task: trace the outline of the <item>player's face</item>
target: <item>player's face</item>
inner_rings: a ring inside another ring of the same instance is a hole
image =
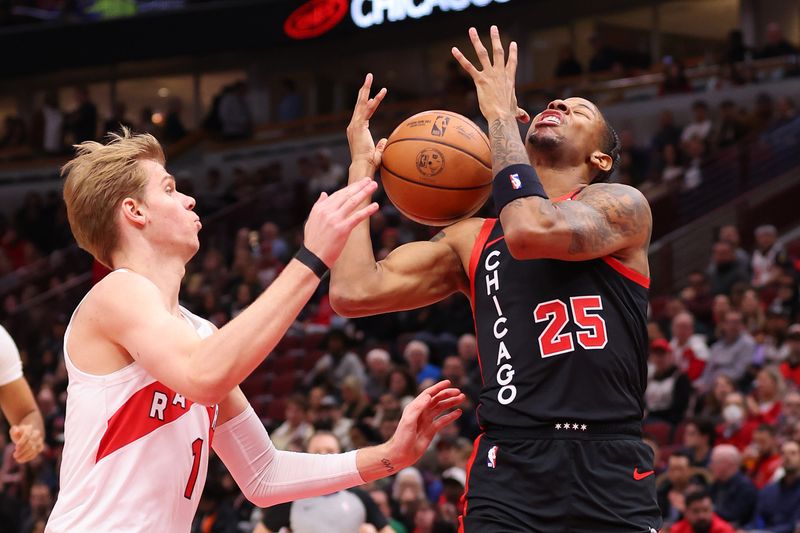
[[[548,104],[547,108],[533,118],[526,136],[526,148],[532,161],[537,151],[559,149],[582,154],[584,159],[600,146],[602,130],[604,122],[599,109],[591,102],[583,98],[576,97],[563,100],[554,100]]]
[[[176,188],[175,180],[164,168],[160,163],[150,160],[144,160],[139,163],[148,175],[143,208],[146,214],[147,222],[145,229],[148,233],[148,239],[163,248],[173,250],[177,249],[187,252],[189,258],[194,255],[199,247],[198,233],[202,226],[197,214],[193,212],[195,204],[194,198],[179,192]]]

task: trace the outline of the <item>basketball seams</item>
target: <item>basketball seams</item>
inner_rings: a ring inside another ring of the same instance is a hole
[[[429,138],[419,137],[405,137],[400,139],[396,139],[387,144],[384,149],[384,153],[391,145],[406,141],[415,141],[443,145],[467,155],[479,163],[486,168],[491,171],[492,166],[473,154],[455,145],[445,142]]]
[[[464,191],[483,189],[491,186],[492,181],[482,185],[465,187],[451,187],[431,184],[410,179],[400,175],[382,163],[381,166],[390,174],[397,179],[420,186],[443,190]]]
[[[482,130],[471,120],[463,115],[453,112],[445,110],[431,110],[418,113],[409,118],[396,129],[400,128],[413,119],[417,117],[432,114],[442,114],[459,119],[465,124],[469,126],[473,131],[477,132],[484,142],[489,150],[491,150],[491,146],[489,142],[487,134]]]

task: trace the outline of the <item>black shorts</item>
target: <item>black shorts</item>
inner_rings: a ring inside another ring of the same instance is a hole
[[[460,533],[513,533],[524,532],[547,533],[650,533],[661,528],[661,514],[657,504],[652,449],[635,436],[610,434],[590,436],[579,429],[569,431],[578,438],[556,431],[550,438],[512,437],[501,431],[480,435],[468,471],[464,513],[460,518]]]

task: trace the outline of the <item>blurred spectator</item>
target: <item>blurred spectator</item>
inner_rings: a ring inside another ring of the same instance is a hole
[[[685,512],[685,518],[677,523],[670,529],[670,533],[736,533],[731,524],[714,512],[716,506],[719,512],[718,506],[712,503],[712,499],[709,494],[704,490],[695,490],[686,495],[685,500],[686,511]]]
[[[98,115],[96,107],[90,99],[88,88],[84,86],[77,86],[74,92],[76,103],[76,108],[68,115],[66,123],[68,132],[72,134],[72,141],[75,145],[88,140],[95,140],[97,137],[97,127]]]
[[[715,429],[713,424],[709,419],[701,417],[686,420],[683,437],[683,447],[688,456],[693,467],[705,468],[709,464],[711,452],[715,444]]]
[[[315,200],[321,192],[331,193],[343,185],[346,179],[345,169],[342,165],[332,160],[332,154],[329,148],[321,148],[316,153],[315,164],[316,162],[316,170],[314,175],[309,184],[309,196]]]
[[[241,139],[251,137],[253,126],[250,109],[246,99],[247,97],[247,84],[243,81],[239,81],[230,86],[224,93],[221,98],[219,104],[218,116],[222,134],[225,139]]]
[[[717,428],[717,442],[720,444],[730,444],[735,446],[738,450],[743,451],[748,447],[752,440],[752,436],[755,429],[758,425],[758,421],[751,418],[747,408],[747,405],[742,394],[738,392],[731,392],[726,397],[723,406],[723,421]]]
[[[645,397],[648,421],[663,421],[675,425],[683,419],[689,403],[691,388],[690,382],[686,374],[681,371],[675,363],[675,359],[670,345],[665,339],[656,339],[650,344],[649,374]]]
[[[762,132],[773,126],[775,118],[775,108],[772,96],[767,93],[763,92],[756,95],[755,105],[750,115],[750,122],[753,129],[756,133]]]
[[[392,533],[387,520],[373,499],[363,490],[356,487],[323,496],[303,499],[276,505],[265,510],[262,518],[263,526],[256,528],[254,533],[262,533],[266,531],[278,532],[287,527],[294,533],[359,533],[363,531],[362,526],[369,524],[380,533]],[[309,441],[307,452],[315,454],[336,454],[341,452],[342,448],[334,435],[326,432],[318,432]]]
[[[685,510],[685,496],[692,486],[705,487],[704,479],[700,475],[694,474],[689,455],[681,451],[675,451],[670,454],[666,474],[657,486],[657,500],[666,526],[673,524],[681,519]]]
[[[414,520],[417,509],[426,498],[425,486],[423,478],[419,470],[413,467],[409,467],[402,470],[395,476],[394,483],[392,487],[392,498],[397,505],[397,517],[406,527],[410,531],[415,531]]]
[[[786,349],[786,353],[784,361],[780,365],[780,370],[784,378],[796,387],[800,387],[800,324],[792,324],[788,329],[785,343]]]
[[[162,132],[163,140],[166,144],[176,143],[187,135],[187,131],[181,120],[182,104],[181,99],[174,97],[169,99]]]
[[[722,101],[719,108],[720,112],[719,121],[716,128],[713,139],[713,144],[717,147],[722,148],[734,145],[744,139],[748,132],[747,124],[743,122],[735,103],[731,100],[726,99]]]
[[[394,533],[408,533],[408,531],[402,523],[395,519],[392,515],[391,507],[390,507],[388,494],[384,490],[376,489],[372,489],[369,493],[375,503],[387,519],[389,525]]]
[[[795,429],[800,421],[800,391],[790,390],[786,394],[783,400],[783,406],[782,413],[777,425],[782,438],[794,438],[793,434]]]
[[[713,324],[712,309],[713,303],[713,299],[708,278],[705,273],[698,271],[694,271],[689,273],[687,285],[681,292],[681,299],[684,303],[688,311],[692,313],[696,320],[702,325],[708,327]]]
[[[61,154],[64,150],[64,128],[65,116],[59,105],[58,94],[56,91],[48,91],[45,95],[43,104],[34,117],[33,124],[33,141],[35,148],[43,150],[46,154]]]
[[[353,421],[343,415],[343,410],[339,401],[333,395],[328,395],[323,397],[319,405],[316,415],[316,419],[314,423],[315,434],[321,431],[326,431],[331,433],[336,436],[342,449],[347,450],[352,450],[350,438],[350,430],[353,425]]]
[[[574,49],[569,45],[564,45],[559,48],[558,57],[558,62],[555,69],[554,76],[557,78],[566,78],[580,75],[583,71],[582,67],[575,57]]]
[[[706,152],[706,144],[699,139],[692,137],[685,143],[684,147],[688,162],[683,177],[683,190],[689,190],[694,189],[702,183],[704,178],[703,171],[703,166],[705,162]]]
[[[728,394],[735,392],[736,388],[735,384],[731,378],[724,374],[719,374],[715,379],[711,389],[708,393],[701,398],[702,406],[700,413],[704,416],[710,418],[715,424],[723,421],[723,410]]]
[[[776,22],[770,22],[767,26],[765,34],[765,45],[759,49],[757,53],[757,58],[766,58],[793,55],[797,53],[797,48],[785,39],[780,24]]]
[[[683,65],[681,61],[668,56],[662,62],[662,70],[664,78],[659,89],[659,95],[663,96],[667,95],[691,92],[692,88],[685,74]]]
[[[748,524],[747,529],[780,533],[793,533],[800,520],[800,444],[795,441],[787,441],[781,448],[782,462],[784,474],[779,480],[766,486],[760,493],[754,519]]]
[[[778,98],[776,102],[776,115],[775,126],[778,127],[789,123],[797,117],[797,108],[792,98],[785,95]]]
[[[5,148],[18,148],[26,145],[27,141],[27,134],[25,124],[20,118],[12,115],[5,116],[3,136],[0,139],[0,149]]]
[[[739,308],[743,316],[746,330],[751,334],[761,331],[766,327],[766,317],[758,294],[756,290],[749,288],[744,293]]]
[[[405,361],[407,362],[410,371],[415,377],[418,385],[427,379],[438,380],[441,375],[441,369],[429,363],[430,353],[430,349],[426,343],[416,340],[412,340],[406,346],[403,353]]]
[[[665,109],[659,113],[659,126],[651,141],[651,145],[654,150],[661,153],[667,145],[677,146],[680,143],[682,129],[674,124],[674,117],[671,110]]]
[[[343,402],[344,411],[343,416],[352,420],[357,423],[365,419],[370,419],[374,416],[375,412],[371,402],[364,389],[363,383],[356,375],[348,375],[341,381],[340,392]]]
[[[112,115],[104,124],[101,134],[104,138],[109,133],[115,133],[120,134],[123,127],[133,130],[135,129],[133,124],[126,118],[126,106],[124,102],[116,101],[112,108]]]
[[[366,365],[367,379],[365,389],[368,396],[373,402],[377,401],[380,397],[387,389],[388,376],[391,369],[391,363],[390,354],[385,350],[380,348],[376,348],[369,351],[366,355]]]
[[[286,450],[302,451],[306,449],[308,442],[314,431],[313,426],[308,422],[307,415],[307,402],[303,395],[298,393],[291,396],[286,400],[285,421],[277,428],[270,432],[270,437],[277,449]]]
[[[752,419],[758,422],[768,424],[775,424],[779,418],[782,408],[781,399],[784,393],[785,384],[782,376],[778,368],[771,366],[762,369],[758,371],[755,381],[755,386],[752,395],[748,397],[748,410],[750,411]]]
[[[282,93],[280,96],[277,107],[276,117],[279,122],[296,120],[304,116],[304,108],[302,95],[298,92],[296,83],[292,79],[286,78],[282,82]]]
[[[719,240],[713,246],[711,263],[709,267],[709,277],[711,281],[711,290],[714,295],[725,294],[729,294],[736,283],[741,282],[748,282],[750,279],[750,274],[746,265],[738,260],[734,246],[729,241]]]
[[[469,379],[466,373],[462,359],[454,354],[445,358],[442,367],[441,378],[449,380],[452,384],[463,392],[469,401],[470,405],[466,405],[461,408],[466,412],[473,406],[477,406],[478,400],[480,393],[480,387]]]
[[[709,357],[709,350],[703,335],[695,333],[694,318],[690,312],[686,311],[676,314],[671,323],[671,331],[672,339],[670,343],[677,365],[686,375],[690,381],[694,382],[702,375]]]
[[[745,525],[752,519],[757,499],[757,490],[750,480],[740,471],[742,464],[741,454],[733,445],[721,444],[713,449],[709,466],[714,479],[709,492],[717,513],[722,519],[726,520],[736,527]],[[690,504],[687,500],[687,512]]]
[[[48,485],[42,482],[35,482],[30,489],[30,494],[28,504],[22,511],[22,524],[19,532],[27,532],[32,531],[36,524],[41,521],[46,522],[49,516],[53,506],[53,497],[51,489]]]
[[[754,233],[755,237],[756,245],[752,255],[752,286],[759,288],[764,286],[772,281],[774,272],[773,267],[777,265],[785,265],[789,262],[785,249],[782,244],[778,242],[778,232],[774,225],[761,225],[756,228]]]
[[[688,152],[687,145],[692,139],[700,141],[704,144],[708,143],[710,136],[712,132],[713,124],[709,114],[708,104],[702,100],[697,100],[692,105],[692,122],[683,129],[681,136],[681,143]]]
[[[619,136],[621,148],[620,155],[621,159],[629,177],[628,183],[636,187],[642,184],[645,180],[649,164],[649,153],[645,148],[637,146],[632,130],[628,128],[620,130]]]
[[[675,145],[669,144],[664,146],[661,156],[660,182],[668,184],[678,184],[682,182],[685,174],[686,168],[680,163],[680,154]]]
[[[768,424],[761,424],[753,434],[753,443],[744,451],[744,462],[747,467],[747,474],[757,489],[761,490],[772,481],[782,461],[777,441],[775,428]]]
[[[304,378],[305,386],[321,383],[334,387],[349,375],[355,375],[362,383],[366,381],[364,366],[357,354],[349,350],[350,339],[345,332],[339,329],[334,329],[329,332],[325,341],[327,351]]]

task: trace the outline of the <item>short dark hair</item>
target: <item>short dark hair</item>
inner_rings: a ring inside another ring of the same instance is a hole
[[[599,171],[590,183],[607,182],[616,169],[619,165],[620,161],[621,142],[617,133],[605,117],[601,115],[603,119],[604,132],[603,130],[601,149],[604,153],[610,156],[612,160],[612,166],[606,171]]]
[[[709,492],[704,489],[698,489],[688,492],[685,497],[685,507],[688,508],[692,504],[696,502],[701,501],[707,498],[711,499]]]
[[[715,425],[711,419],[706,417],[696,417],[688,419],[687,424],[693,424],[701,435],[708,437],[709,441],[709,446],[713,447],[715,443],[716,431]]]
[[[777,436],[777,431],[776,427],[766,423],[761,423],[756,429],[756,431],[763,432],[767,433],[773,437]]]
[[[674,458],[672,457],[681,458],[685,458],[689,463],[691,467],[692,459],[692,458],[690,454],[686,451],[681,449],[674,451],[670,453],[669,458]]]

